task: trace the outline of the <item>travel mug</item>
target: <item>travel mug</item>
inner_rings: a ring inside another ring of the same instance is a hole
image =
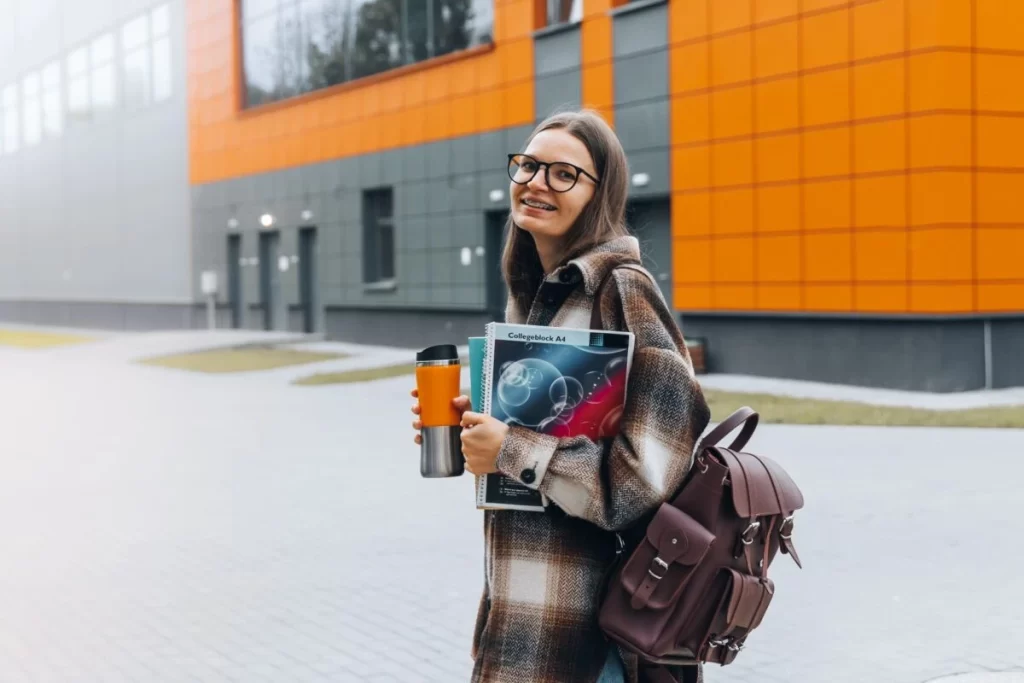
[[[464,471],[464,459],[461,449],[461,415],[452,404],[453,400],[460,395],[461,367],[456,346],[448,344],[429,347],[417,353],[416,362],[416,379],[421,411],[420,417],[422,424],[421,434],[422,438],[420,468],[422,476],[426,478],[453,477],[462,475]]]

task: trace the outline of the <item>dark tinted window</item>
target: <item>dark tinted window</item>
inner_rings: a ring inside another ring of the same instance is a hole
[[[363,282],[370,283],[393,280],[395,275],[395,255],[393,209],[393,194],[391,188],[382,188],[363,192]]]
[[[493,0],[242,0],[241,9],[246,105],[253,106],[282,99],[491,42],[493,33]]]

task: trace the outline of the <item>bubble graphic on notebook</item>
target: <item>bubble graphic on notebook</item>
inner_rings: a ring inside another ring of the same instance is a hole
[[[513,418],[523,425],[536,426],[545,420],[552,417],[554,403],[551,399],[551,389],[556,382],[564,378],[555,366],[544,360],[536,358],[525,358],[509,363],[499,377],[497,391],[499,401],[504,412],[509,418]]]

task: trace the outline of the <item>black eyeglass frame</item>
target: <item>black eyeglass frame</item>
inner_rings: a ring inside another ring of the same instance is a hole
[[[584,175],[591,179],[596,185],[600,185],[600,180],[584,169],[571,163],[562,161],[550,162],[542,162],[530,155],[523,153],[508,153],[507,173],[512,181],[517,184],[524,185],[531,182],[543,165],[544,169],[544,178],[547,185],[553,192],[560,193],[570,192],[578,182],[580,175]],[[564,190],[557,190],[551,185],[549,173],[550,167],[555,164],[562,164],[570,167],[577,171],[577,175],[571,186]],[[525,181],[521,182],[516,180],[512,175],[511,165],[515,157],[524,157],[534,162],[538,166],[533,174]]]

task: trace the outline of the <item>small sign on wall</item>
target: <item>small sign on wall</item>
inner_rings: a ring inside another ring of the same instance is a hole
[[[202,293],[206,296],[212,296],[216,294],[218,289],[218,276],[216,271],[209,270],[201,272],[201,287]]]

